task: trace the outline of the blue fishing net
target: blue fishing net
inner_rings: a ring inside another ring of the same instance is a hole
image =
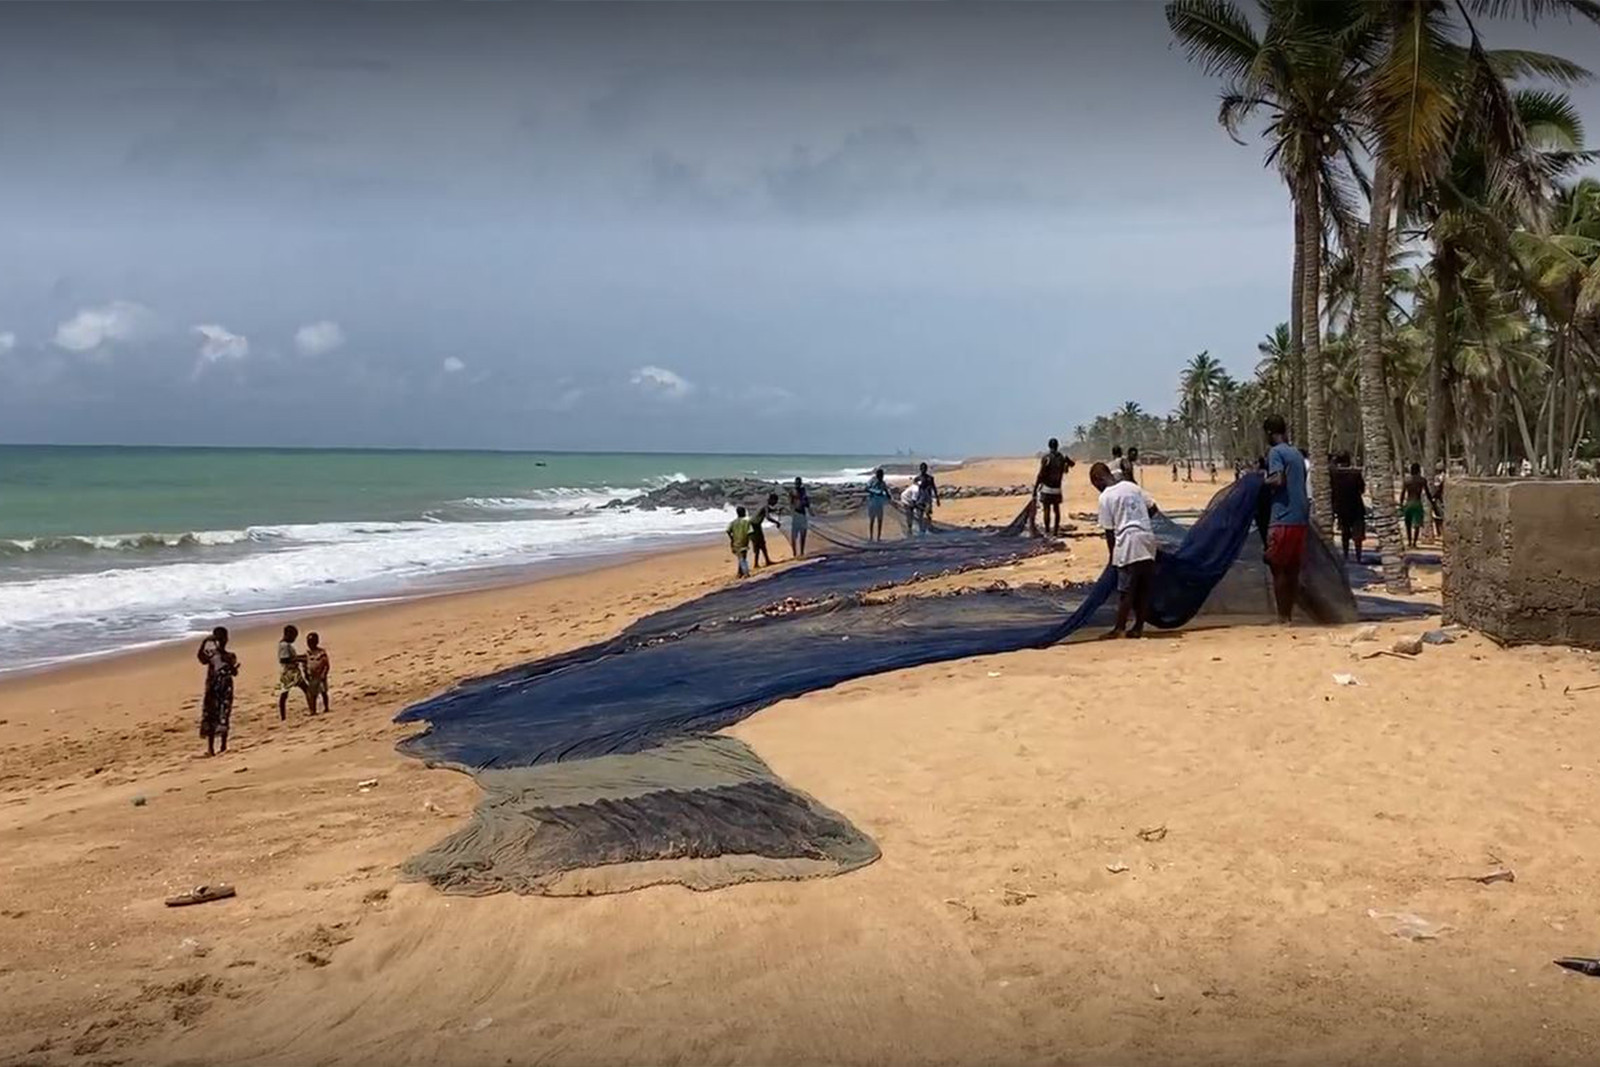
[[[470,682],[401,711],[397,722],[427,722],[428,730],[399,744],[406,754],[481,776],[590,761],[636,774],[627,758],[706,737],[775,702],[857,678],[917,665],[1086,639],[1105,632],[1114,609],[1116,574],[1109,566],[1095,583],[1014,588],[986,585],[940,595],[884,595],[875,592],[922,577],[991,567],[1051,549],[1052,543],[1027,537],[1028,509],[1004,529],[910,528],[899,513],[889,514],[885,541],[870,539],[865,514],[813,518],[810,541],[817,558],[641,619],[615,638]],[[413,874],[457,891],[547,891],[577,868],[613,864],[620,870],[733,852],[850,867],[870,860],[877,851],[839,816],[776,782],[751,754],[738,782],[716,787],[715,817],[690,825],[684,812],[711,811],[709,796],[690,803],[684,796],[711,787],[670,781],[680,762],[650,762],[650,786],[625,800],[564,804],[554,816],[533,780],[495,785],[472,826],[414,862]],[[1258,520],[1262,476],[1252,473],[1222,490],[1190,526],[1160,516],[1150,624],[1159,628],[1269,621],[1276,615]],[[1314,533],[1308,542],[1298,607],[1306,617],[1326,623],[1353,622],[1362,615],[1340,558]],[[522,838],[538,828],[559,825],[562,848],[534,850]],[[804,826],[826,826],[827,848],[796,836]],[[585,851],[584,840],[607,841],[603,855]]]

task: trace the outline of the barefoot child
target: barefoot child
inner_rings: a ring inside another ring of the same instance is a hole
[[[304,659],[296,650],[294,644],[298,637],[298,629],[291,624],[284,627],[282,640],[278,644],[277,659],[280,670],[278,690],[278,704],[281,722],[286,719],[286,709],[288,696],[292,690],[299,689],[305,692],[306,686],[303,669]]]
[[[227,628],[219,626],[202,643],[197,652],[197,658],[207,669],[199,733],[207,742],[207,756],[214,756],[219,751],[226,753],[233,699],[233,679],[237,675],[239,663],[236,655],[227,649],[229,637]]]
[[[737,506],[735,519],[730,523],[727,529],[731,549],[737,560],[737,576],[742,579],[751,575],[748,556],[752,528],[744,506]]]
[[[318,697],[320,696],[324,713],[329,712],[329,676],[331,668],[331,662],[326,649],[321,646],[319,633],[314,632],[307,634],[307,652],[305,658],[305,688],[309,713],[315,716]]]

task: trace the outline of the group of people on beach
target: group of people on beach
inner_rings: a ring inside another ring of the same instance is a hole
[[[1099,494],[1097,520],[1106,541],[1109,564],[1116,569],[1118,598],[1115,620],[1105,638],[1142,638],[1149,616],[1151,595],[1160,549],[1152,520],[1161,513],[1153,497],[1138,484],[1138,449],[1113,447],[1111,462],[1095,462],[1089,469],[1089,480]],[[1268,449],[1257,465],[1265,473],[1259,520],[1265,543],[1264,557],[1272,575],[1274,603],[1280,623],[1291,622],[1310,531],[1309,461],[1304,451],[1290,444],[1286,419],[1274,415],[1262,423]],[[1064,477],[1074,464],[1052,437],[1042,457],[1033,488],[1047,536],[1059,536]],[[1365,487],[1344,454],[1335,465],[1336,479],[1335,510],[1348,509],[1352,498],[1359,504]],[[1242,465],[1235,464],[1235,480],[1242,476]],[[1412,476],[1420,480],[1420,469],[1413,463]],[[1175,481],[1178,473],[1176,462],[1171,468]],[[1210,466],[1215,481],[1215,463]]]
[[[737,578],[748,578],[756,568],[773,564],[766,538],[766,525],[781,531],[784,527],[779,517],[780,497],[773,491],[752,511],[742,504],[736,507],[735,516],[726,529],[731,551],[737,562]],[[899,505],[905,517],[907,536],[931,529],[933,508],[941,502],[936,481],[925,461],[899,495]],[[787,510],[792,559],[805,559],[812,506],[809,493],[801,477],[796,477],[788,491]],[[886,471],[880,467],[870,476],[864,490],[869,542],[882,542],[885,512],[895,497],[886,480]]]
[[[227,751],[234,697],[234,679],[239,675],[240,659],[229,647],[229,630],[219,625],[200,643],[196,659],[207,668],[200,720],[200,736],[206,741],[208,757]],[[286,624],[277,647],[278,677],[278,708],[280,721],[286,721],[289,695],[298,689],[305,696],[309,715],[316,715],[319,701],[324,715],[330,710],[329,697],[330,657],[317,632],[307,634],[305,653],[295,648],[299,635],[297,627]]]

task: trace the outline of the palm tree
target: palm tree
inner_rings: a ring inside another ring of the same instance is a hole
[[[1390,243],[1392,209],[1397,200],[1418,199],[1438,184],[1464,131],[1481,132],[1495,157],[1518,164],[1525,155],[1526,134],[1503,78],[1518,71],[1572,77],[1572,65],[1533,53],[1488,53],[1481,44],[1468,9],[1492,15],[1518,13],[1530,19],[1555,10],[1575,11],[1600,23],[1600,3],[1589,0],[1459,0],[1453,8],[1442,0],[1385,0],[1370,5],[1370,23],[1380,28],[1384,44],[1363,78],[1365,118],[1370,127],[1375,160],[1356,317],[1367,485],[1373,501],[1373,530],[1379,542],[1386,582],[1392,591],[1409,589],[1395,498],[1395,464],[1390,441],[1383,332],[1384,274]],[[1461,13],[1468,39],[1464,46],[1451,15]]]
[[[1471,255],[1487,261],[1510,261],[1508,241],[1513,225],[1539,222],[1537,204],[1529,202],[1527,187],[1557,179],[1588,157],[1580,153],[1583,137],[1582,123],[1568,98],[1558,93],[1524,90],[1512,94],[1512,103],[1526,136],[1526,161],[1535,169],[1530,173],[1497,157],[1497,145],[1486,140],[1481,130],[1470,126],[1455,144],[1445,173],[1418,206],[1433,248],[1430,274],[1437,291],[1432,302],[1432,350],[1427,369],[1426,428],[1422,453],[1425,469],[1432,472],[1443,456],[1449,409],[1448,380],[1460,311],[1459,278]]]
[[[1261,358],[1256,367],[1257,378],[1265,390],[1269,405],[1280,410],[1289,410],[1293,407],[1291,387],[1295,372],[1295,349],[1292,342],[1292,334],[1288,323],[1279,323],[1256,347]]]
[[[1267,24],[1261,34],[1229,0],[1173,0],[1167,6],[1168,24],[1190,57],[1210,72],[1227,78],[1218,120],[1236,141],[1239,126],[1258,111],[1266,112],[1267,163],[1278,167],[1294,199],[1296,224],[1291,334],[1298,329],[1305,419],[1299,428],[1312,454],[1320,458],[1327,453],[1328,429],[1322,372],[1320,291],[1325,229],[1349,235],[1355,226],[1352,191],[1364,181],[1355,157],[1360,145],[1361,71],[1369,61],[1378,37],[1369,9],[1359,0],[1259,0]],[[1331,515],[1331,482],[1316,478],[1312,486],[1318,522]],[[1293,408],[1298,409],[1301,385],[1296,382]]]
[[[1204,449],[1206,454],[1214,454],[1211,415],[1211,404],[1224,373],[1222,366],[1207,350],[1192,357],[1182,375],[1180,387],[1180,399],[1192,422],[1198,428],[1203,428],[1205,440]]]

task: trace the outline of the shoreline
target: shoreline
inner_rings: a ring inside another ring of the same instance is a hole
[[[304,617],[338,618],[410,604],[520,587],[559,577],[579,575],[635,563],[641,558],[699,551],[707,546],[693,543],[713,535],[696,533],[653,538],[619,549],[545,559],[523,564],[493,566],[464,570],[390,594],[382,594],[347,601],[265,608],[221,617],[213,624],[227,626],[232,637],[252,636]],[[97,666],[190,644],[209,633],[209,629],[198,629],[182,636],[166,637],[12,668],[0,667],[0,696],[9,682],[86,666]]]
[[[266,609],[233,616],[218,624],[228,626],[233,643],[256,640],[297,619],[316,618],[356,622],[400,609],[523,590],[563,578],[575,578],[701,554],[718,546],[705,535],[696,534],[643,546],[636,553],[610,552],[540,561],[523,565],[462,572],[473,579],[416,591],[330,604]],[[17,683],[87,671],[99,672],[150,655],[170,656],[177,649],[187,649],[209,631],[198,630],[191,634],[96,652],[50,662],[0,670],[0,698]],[[702,544],[682,543],[703,538],[710,542]],[[300,626],[303,634],[311,628]]]

